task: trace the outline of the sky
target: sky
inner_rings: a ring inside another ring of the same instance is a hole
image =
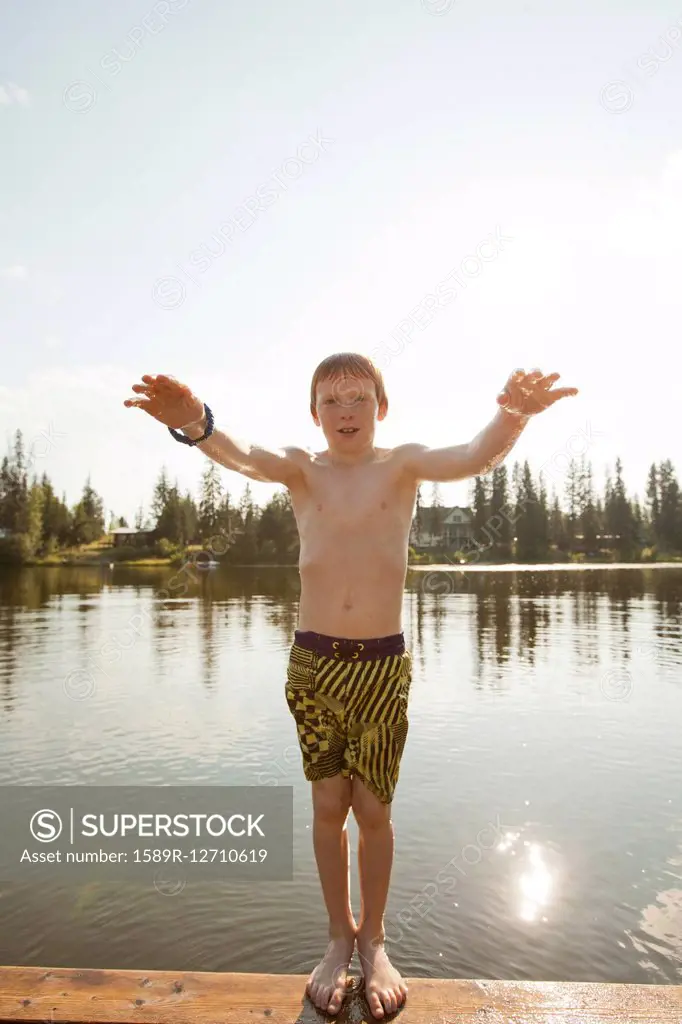
[[[435,447],[468,442],[496,415],[496,396],[512,370],[540,368],[581,391],[531,420],[507,461],[528,459],[561,494],[569,455],[588,455],[600,480],[620,454],[628,489],[643,498],[649,463],[669,457],[682,474],[682,432],[679,425],[682,217],[682,4],[660,0],[392,0],[239,4],[208,0],[119,0],[114,4],[36,2],[4,6],[0,60],[0,455],[8,452],[15,429],[22,429],[36,475],[47,472],[57,492],[77,502],[88,473],[107,509],[132,521],[138,506],[148,508],[160,467],[196,496],[207,456],[174,440],[163,425],[123,403],[143,374],[172,373],[211,406],[218,428],[242,440],[270,446],[326,447],[308,409],[309,383],[317,363],[334,351],[361,351],[375,359],[385,376],[390,411],[374,437],[379,447],[417,441]],[[221,482],[236,501],[247,483],[261,505],[279,488],[221,468]],[[440,484],[445,503],[466,503],[469,484]]]

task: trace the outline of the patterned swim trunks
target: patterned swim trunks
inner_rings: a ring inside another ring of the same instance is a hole
[[[361,641],[296,630],[287,668],[286,700],[296,722],[305,776],[308,781],[317,781],[340,774],[346,777],[357,776],[384,804],[392,801],[408,729],[407,707],[412,676],[412,656],[405,648],[403,633]]]

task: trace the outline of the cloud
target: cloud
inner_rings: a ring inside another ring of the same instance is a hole
[[[21,265],[14,265],[8,267],[0,268],[0,279],[11,280],[26,280],[28,277],[28,271],[26,267]]]
[[[21,106],[29,106],[30,100],[28,91],[15,83],[10,82],[0,86],[0,106],[7,106],[15,103]]]

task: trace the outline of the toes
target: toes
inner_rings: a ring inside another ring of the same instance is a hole
[[[390,991],[386,991],[383,995],[383,1004],[386,1011],[389,1014],[393,1013],[397,1008],[397,1001],[394,993]]]
[[[378,994],[375,992],[370,992],[368,999],[368,1003],[373,1016],[380,1018],[384,1016],[384,1010]]]
[[[327,1011],[331,1014],[336,1014],[341,1006],[345,992],[345,989],[337,987],[333,992],[327,1007]]]

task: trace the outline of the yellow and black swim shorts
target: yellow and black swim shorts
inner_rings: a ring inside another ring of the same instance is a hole
[[[412,676],[412,656],[405,648],[404,634],[355,641],[296,629],[287,670],[286,698],[291,713],[296,721],[305,777],[309,781],[317,781],[340,774],[346,777],[357,776],[384,804],[392,801],[408,729],[407,707]]]

